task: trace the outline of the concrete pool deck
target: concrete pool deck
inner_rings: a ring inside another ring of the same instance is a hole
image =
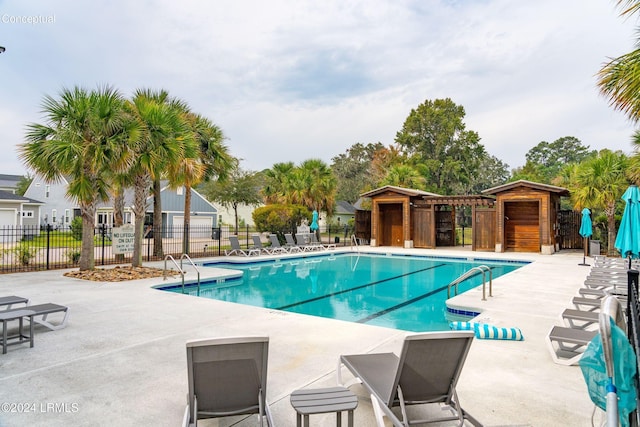
[[[0,426],[181,426],[187,391],[185,341],[214,337],[262,335],[270,337],[267,398],[277,426],[295,426],[295,414],[288,397],[296,389],[335,386],[335,372],[339,355],[383,351],[399,352],[405,332],[396,330],[253,307],[155,290],[151,286],[163,283],[162,278],[113,283],[93,282],[63,277],[64,270],[0,275],[0,296],[15,295],[30,298],[32,304],[51,302],[70,307],[68,327],[54,332],[37,325],[34,349],[27,344],[10,346],[7,354],[0,355]],[[591,269],[582,265],[582,252],[564,252],[552,255],[474,252],[457,249],[428,250],[366,247],[366,251],[533,261],[525,266],[493,281],[493,296],[482,302],[481,287],[455,297],[451,303],[483,312],[479,317],[499,326],[520,327],[525,341],[474,340],[457,388],[461,406],[487,426],[590,426],[593,408],[579,367],[554,364],[545,341],[552,326],[563,324],[559,314],[570,305]],[[374,426],[373,411],[361,385],[350,387],[360,397],[355,416],[355,426]],[[231,423],[206,420],[199,425],[255,425],[255,417],[245,420],[236,416]],[[312,425],[335,426],[335,414],[310,416]],[[219,269],[203,269],[203,277],[218,274]],[[191,268],[186,280],[196,278]]]

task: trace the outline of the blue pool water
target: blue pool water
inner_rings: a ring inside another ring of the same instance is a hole
[[[248,263],[217,262],[206,265],[244,271],[241,278],[201,283],[199,296],[208,298],[286,311],[417,332],[424,331],[447,330],[452,316],[447,310],[445,304],[448,284],[472,268],[482,265],[490,267],[494,279],[518,268],[527,263],[430,257],[356,254],[314,256]],[[459,283],[458,294],[482,284],[482,273]],[[185,294],[199,295],[196,285],[185,286]],[[182,285],[171,285],[159,289],[181,293]]]

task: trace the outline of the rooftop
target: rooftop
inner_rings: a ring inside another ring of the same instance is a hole
[[[267,397],[277,426],[294,426],[295,414],[288,397],[295,389],[334,386],[337,362],[340,354],[386,351],[398,352],[406,332],[218,301],[155,290],[152,286],[162,283],[162,278],[113,283],[91,282],[63,277],[64,270],[2,275],[0,295],[17,295],[30,298],[33,304],[51,302],[68,306],[71,312],[66,329],[51,331],[36,326],[35,346],[19,345],[9,347],[8,353],[0,356],[0,401],[10,404],[0,412],[0,425],[8,427],[30,425],[63,426],[139,425],[180,426],[186,403],[187,383],[185,342],[194,339],[229,336],[265,335],[270,337]],[[493,296],[482,302],[480,288],[455,297],[454,305],[483,311],[480,317],[498,326],[520,327],[525,341],[474,340],[457,388],[461,406],[487,426],[591,426],[592,405],[579,367],[553,364],[545,339],[552,326],[561,324],[560,312],[570,304],[589,272],[589,267],[580,266],[583,252],[562,252],[551,255],[512,253],[505,254],[441,249],[435,250],[397,249],[392,252],[533,261],[527,265],[493,281]],[[373,426],[373,413],[370,402],[361,386],[352,386],[360,401],[355,414],[355,426]],[[335,426],[335,415],[312,415],[313,425]],[[218,268],[201,268],[204,278],[222,273]],[[389,248],[367,248],[371,251],[390,252]],[[252,422],[240,421],[237,425],[256,425],[253,417]],[[189,271],[187,279],[195,279],[195,272]]]

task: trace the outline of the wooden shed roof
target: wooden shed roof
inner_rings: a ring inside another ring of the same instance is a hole
[[[570,196],[569,190],[565,188],[546,184],[538,183],[525,180],[519,180],[481,191],[484,194],[492,194],[494,195],[503,192],[511,190],[518,187],[525,187],[547,192],[556,193],[561,196]]]
[[[373,197],[377,195],[383,194],[390,191],[393,192],[411,197],[430,196],[440,196],[440,195],[416,189],[411,189],[395,186],[387,185],[370,191],[366,193],[361,194],[361,197]]]

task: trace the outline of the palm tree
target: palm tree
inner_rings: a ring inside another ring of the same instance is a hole
[[[616,205],[629,184],[626,173],[628,159],[625,154],[606,149],[600,151],[597,156],[590,158],[576,166],[568,187],[571,192],[572,201],[576,209],[587,207],[594,209],[603,209],[607,217],[608,241],[608,253],[613,255],[616,236],[615,219]]]
[[[601,93],[608,98],[612,106],[616,109],[624,112],[632,121],[637,122],[640,117],[640,97],[636,94],[640,93],[640,38],[636,43],[637,48],[633,51],[613,59],[603,66],[598,74],[599,78],[598,83]],[[640,11],[640,1],[636,0],[618,0],[616,5],[622,9],[621,16],[630,16]]]
[[[332,215],[335,207],[335,202],[336,180],[330,167],[320,159],[310,159],[302,162],[298,169],[297,179],[294,181],[298,184],[295,189],[300,195],[300,202],[310,208],[311,210],[324,211],[330,216]]]
[[[226,146],[222,143],[224,136],[220,128],[212,123],[209,119],[197,114],[187,113],[185,117],[193,133],[193,139],[196,146],[196,150],[195,157],[184,157],[179,163],[170,166],[170,185],[173,189],[178,186],[185,186],[183,241],[183,252],[189,254],[189,240],[191,200],[191,189],[202,181],[210,179],[215,176],[224,179],[234,164],[233,157],[229,154]]]
[[[386,177],[382,180],[381,185],[391,185],[415,189],[420,189],[424,188],[425,179],[419,173],[416,169],[408,165],[393,165],[388,171]]]
[[[33,123],[28,125],[25,143],[19,146],[19,155],[28,167],[43,175],[45,179],[55,182],[60,180],[64,175],[70,181],[66,193],[79,204],[82,220],[82,240],[79,264],[80,270],[90,270],[95,267],[94,252],[94,233],[96,208],[98,201],[108,201],[111,184],[107,171],[124,171],[130,166],[132,157],[129,147],[136,142],[139,136],[139,126],[124,110],[124,99],[119,92],[106,86],[90,92],[77,86],[73,89],[63,89],[58,100],[49,96],[45,97],[42,105],[46,124]]]
[[[144,130],[136,149],[135,161],[131,169],[131,179],[134,184],[135,243],[132,261],[132,266],[142,266],[142,246],[144,219],[146,208],[146,202],[152,182],[153,183],[154,207],[154,255],[162,257],[162,219],[160,201],[160,179],[163,172],[177,164],[185,157],[195,157],[195,153],[187,152],[194,149],[193,139],[183,115],[184,110],[180,110],[175,103],[167,101],[169,95],[164,91],[155,92],[148,90],[138,90],[131,101],[127,103],[128,108]]]
[[[265,199],[265,203],[273,203],[286,204],[291,202],[286,198],[291,185],[291,181],[293,178],[293,172],[295,167],[293,162],[286,162],[284,163],[276,163],[269,169],[264,172],[265,178],[265,184],[262,191]]]

